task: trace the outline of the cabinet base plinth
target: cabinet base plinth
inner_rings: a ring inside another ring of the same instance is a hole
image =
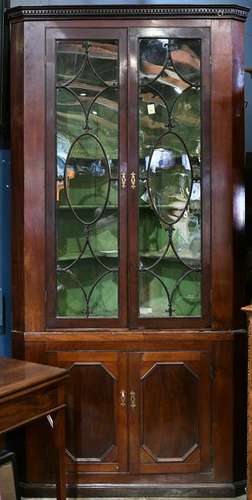
[[[186,497],[192,498],[196,497],[201,498],[213,497],[217,498],[224,497],[234,497],[242,495],[246,492],[246,481],[229,483],[207,483],[167,484],[163,485],[157,484],[126,484],[80,484],[77,486],[68,486],[67,493],[67,497],[87,497],[91,498],[98,497]],[[56,493],[55,485],[51,484],[31,483],[20,483],[21,496],[29,498],[48,498],[55,497]]]

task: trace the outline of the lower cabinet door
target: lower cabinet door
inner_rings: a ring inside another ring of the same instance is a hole
[[[210,375],[208,354],[204,352],[193,351],[183,352],[157,352],[135,353],[130,354],[129,375],[129,418],[130,464],[131,472],[152,473],[188,473],[207,469],[210,464]]]
[[[127,403],[126,399],[127,389],[127,354],[112,352],[57,351],[48,353],[48,362],[54,365],[70,368],[70,378],[68,386],[67,439],[68,471],[71,472],[71,463],[74,472],[78,462],[78,470],[93,472],[127,471]]]

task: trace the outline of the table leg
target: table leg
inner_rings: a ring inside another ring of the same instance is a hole
[[[66,500],[66,484],[65,461],[65,408],[61,408],[54,414],[53,425],[53,431],[55,452],[56,470],[56,490],[57,500]]]

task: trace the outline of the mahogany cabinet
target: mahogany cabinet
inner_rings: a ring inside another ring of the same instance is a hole
[[[153,6],[16,8],[9,11],[11,30],[11,94],[13,197],[13,334],[15,355],[25,359],[69,368],[66,460],[70,495],[189,495],[228,496],[244,492],[245,480],[243,398],[246,339],[239,310],[242,299],[241,290],[243,214],[243,29],[248,9],[236,6]],[[26,463],[23,480],[24,495],[54,495],[54,480],[48,445],[48,428],[35,425],[26,435]]]
[[[209,466],[210,434],[210,372],[207,352],[191,351],[182,351],[133,353],[69,351],[48,352],[48,360],[56,366],[71,367],[70,374],[69,404],[68,408],[69,438],[67,453],[74,460],[83,460],[83,471],[126,471],[148,473],[191,472]]]

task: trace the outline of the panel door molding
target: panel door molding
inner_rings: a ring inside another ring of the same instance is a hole
[[[105,352],[60,351],[47,353],[49,363],[55,365],[70,368],[70,379],[68,384],[67,437],[67,454],[70,461],[69,467],[74,469],[74,464],[78,463],[81,470],[90,472],[95,471],[109,472],[125,470],[127,463],[127,408],[124,402],[123,397],[127,390],[127,355],[123,353]]]
[[[203,470],[210,464],[210,377],[208,353],[192,351],[187,352],[163,352],[137,353],[131,355],[130,366],[129,391],[134,393],[135,406],[131,405],[129,409],[130,443],[130,461],[133,472],[149,473],[192,472]]]

